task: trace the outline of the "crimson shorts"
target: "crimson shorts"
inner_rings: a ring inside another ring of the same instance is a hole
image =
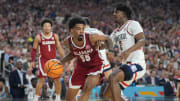
[[[47,75],[44,71],[44,67],[46,62],[51,59],[42,58],[44,57],[39,56],[38,62],[39,64],[38,68],[39,74],[39,78],[46,78],[47,76]]]
[[[83,88],[84,86],[85,81],[88,75],[97,75],[102,73],[103,71],[103,67],[102,63],[101,65],[91,66],[86,65],[88,66],[82,66],[77,64],[77,66],[76,66],[71,78],[69,81],[69,88],[76,89]]]

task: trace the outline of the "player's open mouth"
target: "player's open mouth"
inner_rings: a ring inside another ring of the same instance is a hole
[[[78,40],[78,41],[82,41],[83,39],[83,35],[79,35]]]

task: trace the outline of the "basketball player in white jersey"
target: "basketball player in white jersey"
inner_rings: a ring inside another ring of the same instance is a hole
[[[125,5],[121,4],[118,4],[114,11],[113,15],[114,15],[116,23],[118,24],[118,26],[113,32],[111,35],[111,37],[114,42],[114,44],[118,46],[119,48],[119,53],[118,58],[122,64],[118,66],[120,67],[110,75],[110,83],[105,91],[104,95],[113,101],[124,101],[124,100],[121,96],[121,89],[125,89],[127,87],[132,84],[133,81],[138,79],[142,77],[145,74],[146,68],[145,60],[143,51],[142,47],[144,46],[145,42],[145,38],[142,27],[141,26],[138,21],[130,20],[129,20],[131,16],[131,12],[130,8]]]
[[[109,60],[107,60],[111,57],[110,56],[107,50],[105,49],[100,49],[99,51],[101,55],[101,57],[103,60],[104,69],[103,67],[104,71],[104,74],[107,79],[109,78],[109,76],[112,72],[111,66]],[[99,34],[103,35],[105,34],[101,31],[95,28],[90,28],[90,22],[88,18],[86,17],[84,17],[85,23],[86,21],[86,25],[84,31],[84,32],[90,34],[96,33]]]

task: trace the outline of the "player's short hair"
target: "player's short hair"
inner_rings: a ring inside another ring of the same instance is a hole
[[[83,17],[85,21],[86,25],[90,25],[90,21],[88,17]]]
[[[51,24],[51,27],[53,25],[53,21],[51,19],[45,18],[47,19],[42,20],[41,25],[42,28],[44,24],[47,23]]]
[[[76,24],[84,24],[85,25],[86,24],[83,18],[81,17],[74,17],[70,19],[68,23],[69,30],[73,28],[73,26],[74,28]]]
[[[120,4],[116,5],[116,10],[123,11],[126,15],[129,20],[131,17],[132,11],[131,10],[127,5],[123,4]]]

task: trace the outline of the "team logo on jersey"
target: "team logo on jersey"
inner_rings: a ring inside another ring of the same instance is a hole
[[[84,48],[89,49],[90,49],[90,45],[88,45]]]
[[[54,40],[54,37],[52,37],[52,40]]]
[[[137,69],[136,65],[132,65],[131,68],[131,69],[133,72],[137,71]]]
[[[113,32],[116,33],[120,31],[120,29],[117,29]]]

